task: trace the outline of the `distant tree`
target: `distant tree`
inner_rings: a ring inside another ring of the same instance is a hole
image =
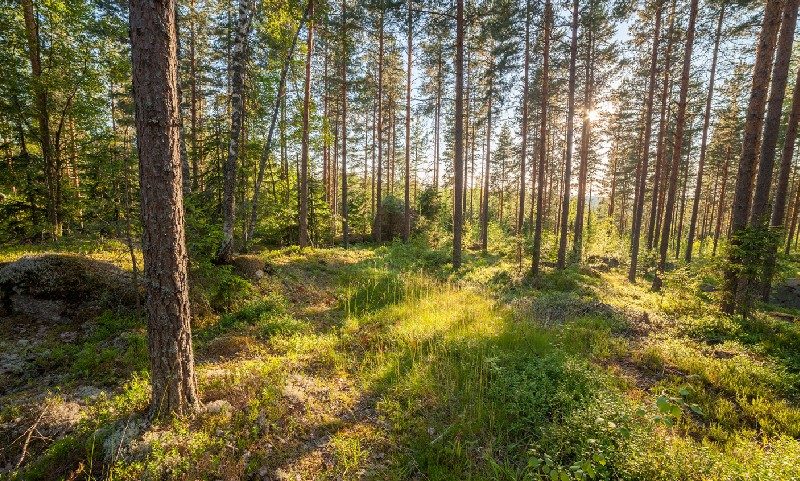
[[[666,267],[666,262],[676,197],[679,168],[684,139],[684,133],[686,125],[686,115],[691,64],[695,33],[695,25],[698,12],[698,0],[691,0],[689,22],[687,28],[678,107],[673,145],[673,159],[671,165],[662,231],[659,246],[660,253],[657,271],[653,281],[653,290],[660,290],[663,281],[662,277]]]

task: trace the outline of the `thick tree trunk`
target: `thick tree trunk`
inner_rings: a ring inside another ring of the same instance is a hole
[[[627,279],[631,282],[635,282],[637,273],[639,246],[641,235],[641,224],[643,215],[646,181],[648,173],[651,135],[652,131],[652,114],[656,85],[657,65],[663,2],[658,2],[653,37],[653,46],[651,56],[648,92],[645,107],[644,130],[642,138],[642,158],[639,165],[636,188],[631,235],[631,257]]]
[[[540,270],[541,247],[543,218],[544,184],[547,144],[547,111],[548,99],[550,39],[552,24],[552,7],[551,0],[546,0],[544,13],[542,85],[541,94],[541,116],[540,120],[538,172],[537,178],[538,182],[536,205],[536,214],[534,230],[532,262],[532,275],[538,275]]]
[[[742,241],[740,234],[745,229],[750,214],[756,168],[758,159],[758,150],[764,119],[764,112],[770,81],[770,75],[783,8],[785,2],[781,0],[775,0],[767,2],[756,54],[751,92],[744,127],[742,146],[735,187],[730,224],[730,245],[727,265],[725,271],[725,282],[721,307],[724,313],[733,313],[737,303],[737,292],[742,261],[739,247]]]
[[[781,238],[777,233],[783,225],[786,207],[789,179],[797,134],[798,118],[800,114],[800,69],[798,69],[797,79],[795,83],[791,109],[787,123],[781,160],[781,165],[776,190],[770,225],[775,234],[774,243],[768,246],[761,281],[761,297],[764,302],[769,300],[772,280],[776,264],[777,249]],[[787,20],[785,15],[783,21],[791,25],[782,26],[782,40],[778,50],[778,59],[784,53],[783,48],[787,42],[783,42],[783,35],[791,26],[792,32],[797,16],[797,0],[790,0],[787,8],[793,8],[794,23]],[[790,47],[785,59],[781,59],[780,69],[785,68],[788,76],[788,64],[791,51]],[[770,97],[770,110],[773,105],[773,96],[780,86],[776,87],[774,77],[778,74],[773,72],[773,92]],[[774,144],[772,151],[767,153],[762,149],[762,164],[767,156],[774,156]],[[768,112],[766,129],[770,128],[769,122],[774,121]],[[777,117],[780,117],[780,106],[778,106]],[[775,129],[775,137],[779,129],[776,124]],[[779,68],[776,62],[775,70]],[[761,179],[761,170],[758,177]],[[758,183],[756,189],[761,187]]]
[[[189,294],[187,274],[187,254],[184,235],[184,219],[178,122],[179,108],[177,86],[177,37],[174,1],[152,2],[141,0],[130,0],[130,27],[137,144],[140,160],[141,204],[143,235],[142,242],[147,292],[148,343],[151,372],[152,396],[149,415],[156,418],[187,414],[199,407],[191,339]]]
[[[787,83],[793,42],[800,0],[786,0],[782,18],[779,38],[776,50],[763,134],[758,172],[753,197],[750,224],[753,228],[760,229],[767,225],[771,211],[769,201],[773,178],[774,163],[783,105]]]
[[[456,0],[456,41],[455,64],[455,115],[454,138],[454,192],[453,207],[454,211],[453,222],[453,255],[452,262],[454,270],[460,268],[461,264],[462,236],[463,217],[461,196],[463,192],[463,143],[464,139],[463,132],[463,124],[464,120],[463,111],[463,91],[464,35],[465,24],[464,19],[464,0]]]
[[[574,136],[573,118],[574,114],[577,52],[577,36],[579,16],[579,0],[573,0],[569,69],[567,114],[566,125],[566,147],[562,197],[559,247],[557,257],[557,269],[565,268],[569,219],[571,171]]]
[[[695,32],[695,26],[698,10],[698,0],[691,0],[689,23],[687,28],[685,48],[675,132],[673,147],[673,158],[670,175],[661,238],[659,245],[660,256],[656,273],[653,282],[653,289],[657,291],[661,288],[665,269],[669,242],[671,224],[676,200],[678,176],[683,143],[686,120],[686,111],[691,63]]]
[[[313,0],[309,0],[308,12],[309,20],[308,25],[306,58],[305,67],[304,98],[302,120],[302,130],[299,191],[299,247],[305,247],[309,245],[309,225],[308,221],[309,209],[309,132],[311,92],[311,62],[313,50],[314,24],[313,20],[314,10]]]
[[[691,262],[693,250],[693,246],[698,215],[707,146],[708,131],[710,124],[711,108],[713,96],[718,55],[725,10],[725,2],[720,7],[715,35],[708,91],[705,108],[703,130],[702,134],[700,155],[698,163],[697,179],[695,187],[685,255],[686,262]]]
[[[237,28],[235,34],[230,68],[232,76],[231,85],[231,123],[227,159],[224,165],[223,206],[223,239],[216,256],[216,263],[229,263],[233,254],[233,238],[236,213],[235,208],[235,193],[243,119],[243,107],[245,56],[246,43],[250,30],[252,12],[251,0],[240,0],[238,13]]]

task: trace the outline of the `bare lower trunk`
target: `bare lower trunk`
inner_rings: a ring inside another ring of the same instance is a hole
[[[142,0],[130,0],[130,23],[133,83],[136,116],[137,144],[140,160],[141,204],[143,235],[142,243],[147,291],[148,344],[151,369],[152,398],[150,408],[151,416],[185,415],[199,407],[192,349],[187,271],[187,254],[184,235],[184,219],[178,122],[179,110],[177,88],[177,53],[174,2],[153,3]]]
[[[750,214],[754,180],[758,158],[757,152],[760,141],[765,107],[770,80],[770,76],[784,2],[777,0],[767,2],[756,55],[750,99],[744,125],[742,148],[737,175],[730,224],[730,245],[727,265],[725,272],[725,282],[721,307],[724,312],[733,313],[737,303],[737,292],[742,261],[739,247],[742,241],[739,236],[746,226]]]

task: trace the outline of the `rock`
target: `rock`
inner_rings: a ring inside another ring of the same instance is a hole
[[[717,291],[717,287],[709,283],[701,283],[699,287],[700,291],[706,293],[712,292],[716,292]]]
[[[50,323],[76,320],[88,310],[97,311],[108,307],[131,306],[135,304],[136,293],[132,285],[129,274],[113,264],[77,255],[59,254],[44,254],[26,257],[0,267],[0,307],[13,314],[20,314]]]
[[[77,399],[82,400],[89,400],[93,401],[95,400],[105,393],[104,391],[95,387],[86,385],[88,386],[81,386],[75,390],[74,395]]]
[[[74,331],[68,331],[60,334],[60,336],[59,336],[61,340],[67,343],[72,343],[76,341],[78,336],[78,333]]]
[[[227,413],[231,412],[233,406],[226,400],[217,400],[209,403],[205,404],[205,411],[210,414],[214,414]]]
[[[800,309],[800,278],[791,278],[793,279],[788,279],[781,283],[775,285],[772,291],[772,302],[782,307],[797,309]]]

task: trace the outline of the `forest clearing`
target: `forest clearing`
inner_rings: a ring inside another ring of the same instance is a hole
[[[800,481],[800,163],[795,149],[800,118],[800,50],[795,43],[799,0],[5,0],[0,9],[0,480],[529,480]]]

